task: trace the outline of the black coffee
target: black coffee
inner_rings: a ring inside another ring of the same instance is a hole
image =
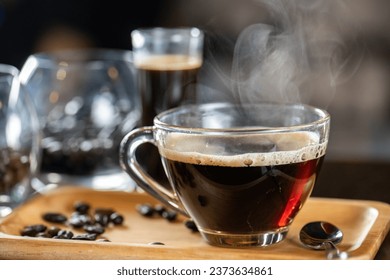
[[[195,88],[198,72],[201,66],[201,61],[200,59],[182,55],[155,55],[136,62],[136,66],[138,69],[138,77],[139,89],[142,100],[142,107],[143,111],[142,118],[142,125],[153,125],[153,119],[158,113],[185,103],[192,103],[195,98]]]
[[[164,164],[167,169],[175,189],[190,215],[195,218],[200,229],[210,229],[237,234],[251,232],[255,233],[274,230],[289,225],[312,191],[325,151],[320,144],[309,147],[305,147],[310,140],[308,135],[299,133],[292,136],[302,143],[291,147],[296,150],[283,151],[287,147],[292,145],[285,143],[276,143],[271,152],[265,153],[260,146],[261,152],[256,153],[256,137],[252,137],[254,142],[250,146],[254,152],[237,155],[229,155],[229,149],[224,150],[217,146],[213,148],[205,146],[197,152],[192,152],[190,146],[195,151],[201,146],[200,142],[192,138],[190,145],[188,139],[174,137],[167,142],[167,146],[175,147],[175,151],[166,149],[162,150]],[[282,138],[279,142],[285,141],[285,134]],[[216,154],[211,154],[214,148]],[[257,142],[270,142],[261,140]]]
[[[187,103],[194,103],[196,96],[196,84],[198,72],[201,66],[202,61],[200,59],[191,57],[184,55],[153,55],[135,63],[138,70],[138,85],[142,103],[142,108],[141,125],[146,126],[152,125],[154,117],[159,113],[168,109]],[[165,175],[159,159],[159,155],[154,146],[144,145],[138,149],[137,153],[140,163],[154,178],[158,178],[162,184],[167,185]]]

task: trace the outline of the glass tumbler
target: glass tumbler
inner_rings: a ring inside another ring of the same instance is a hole
[[[84,50],[70,50],[48,53],[40,53],[31,55],[25,63],[21,71],[21,83],[26,86],[37,111],[42,132],[41,148],[42,152],[42,162],[38,175],[33,181],[33,187],[40,191],[57,187],[61,185],[83,186],[96,189],[125,190],[130,190],[135,187],[133,181],[128,178],[120,168],[118,156],[119,144],[124,135],[138,125],[140,114],[139,98],[135,84],[135,74],[131,51],[107,49],[88,49]]]
[[[181,28],[166,28],[157,27],[153,28],[139,29],[134,30],[131,34],[135,65],[138,71],[138,86],[142,103],[142,125],[152,125],[155,116],[165,110],[185,104],[191,104],[196,103],[196,94],[197,76],[203,62],[203,46],[204,36],[203,31],[195,27]]]
[[[14,66],[8,65],[0,64],[0,218],[5,216],[12,212],[12,209],[27,199],[32,192],[30,181],[37,168],[39,160],[39,130],[37,117],[28,97],[19,82],[19,71]]]
[[[142,105],[141,126],[153,125],[153,120],[155,116],[165,110],[185,104],[193,104],[197,102],[198,74],[203,63],[203,47],[204,35],[203,31],[195,27],[177,28],[171,28],[154,27],[150,28],[138,29],[132,31],[131,35],[134,58],[134,63],[137,69],[137,83]],[[147,144],[138,150],[138,156],[141,164],[148,169],[149,172],[156,175],[160,181],[165,181],[164,184],[168,185],[157,151],[153,146]]]

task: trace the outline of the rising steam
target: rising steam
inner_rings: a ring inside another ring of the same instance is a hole
[[[246,103],[259,101],[292,102],[301,102],[327,109],[332,115],[331,140],[338,144],[330,147],[326,156],[341,157],[367,157],[390,158],[389,106],[390,102],[390,57],[389,53],[390,39],[389,25],[390,13],[390,1],[384,0],[186,0],[181,6],[189,25],[194,24],[205,30],[207,39],[205,49],[206,54],[198,85],[200,89],[199,102],[225,101]]]
[[[314,96],[317,103],[323,107],[327,106],[332,98],[338,85],[346,81],[359,66],[361,54],[357,55],[348,53],[344,35],[354,27],[343,21],[343,17],[339,17],[341,12],[348,12],[342,1],[303,0],[299,1],[277,0],[259,0],[268,10],[272,19],[272,24],[264,24],[260,23],[251,25],[241,32],[235,47],[232,68],[232,79],[234,86],[235,99],[243,103],[263,101],[312,103]],[[353,38],[348,38],[350,44]]]

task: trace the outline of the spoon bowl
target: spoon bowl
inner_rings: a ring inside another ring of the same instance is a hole
[[[348,257],[346,252],[340,252],[336,246],[341,242],[343,238],[343,234],[341,230],[337,227],[329,222],[321,221],[316,221],[306,224],[301,230],[299,236],[301,243],[305,246],[312,249],[319,250],[326,250],[328,259],[345,259]]]

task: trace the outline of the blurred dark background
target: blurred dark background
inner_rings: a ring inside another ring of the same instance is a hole
[[[390,191],[388,185],[390,178],[390,78],[390,1],[380,0],[335,1],[309,0],[286,1],[254,0],[153,0],[133,1],[71,0],[63,1],[41,0],[0,0],[0,63],[12,64],[20,69],[28,56],[33,53],[68,48],[104,48],[131,49],[130,32],[136,28],[156,26],[174,27],[181,26],[196,26],[205,31],[205,67],[202,74],[223,87],[218,92],[224,92],[222,81],[229,71],[236,42],[241,32],[248,26],[255,23],[264,23],[278,25],[287,23],[283,16],[291,20],[290,14],[298,16],[298,10],[306,11],[301,16],[304,28],[315,26],[313,37],[328,38],[329,33],[338,34],[345,57],[351,54],[352,60],[346,60],[346,65],[352,65],[353,71],[348,72],[349,76],[343,82],[338,84],[334,92],[327,94],[327,87],[322,80],[313,86],[313,92],[320,93],[313,96],[309,103],[318,105],[328,110],[332,116],[331,136],[327,156],[315,195],[380,200],[390,203]]]
[[[224,91],[224,80],[229,72],[237,38],[248,25],[259,23],[282,25],[294,20],[291,16],[300,15],[303,29],[312,31],[309,37],[316,38],[330,44],[338,44],[345,59],[340,69],[347,69],[340,82],[328,92],[328,85],[320,79],[311,85],[314,93],[310,102],[328,110],[332,117],[330,141],[325,162],[316,187],[313,196],[374,200],[390,203],[390,0],[357,0],[353,1],[321,0],[173,0],[111,1],[93,0],[0,0],[0,63],[12,64],[20,69],[28,56],[33,53],[68,48],[104,48],[131,49],[130,33],[134,28],[156,26],[174,27],[181,26],[196,26],[205,31],[205,65],[202,74],[221,86],[220,92]],[[390,238],[386,238],[384,249],[380,250],[378,258],[390,258]]]
[[[130,35],[131,30],[141,26],[150,26],[159,25],[163,20],[163,15],[170,7],[164,3],[168,1],[145,0],[136,2],[115,0],[108,1],[94,0],[70,0],[62,1],[40,0],[0,0],[0,11],[0,62],[14,65],[20,68],[29,54],[36,52],[54,49],[90,47],[111,48],[127,49],[131,48]]]

